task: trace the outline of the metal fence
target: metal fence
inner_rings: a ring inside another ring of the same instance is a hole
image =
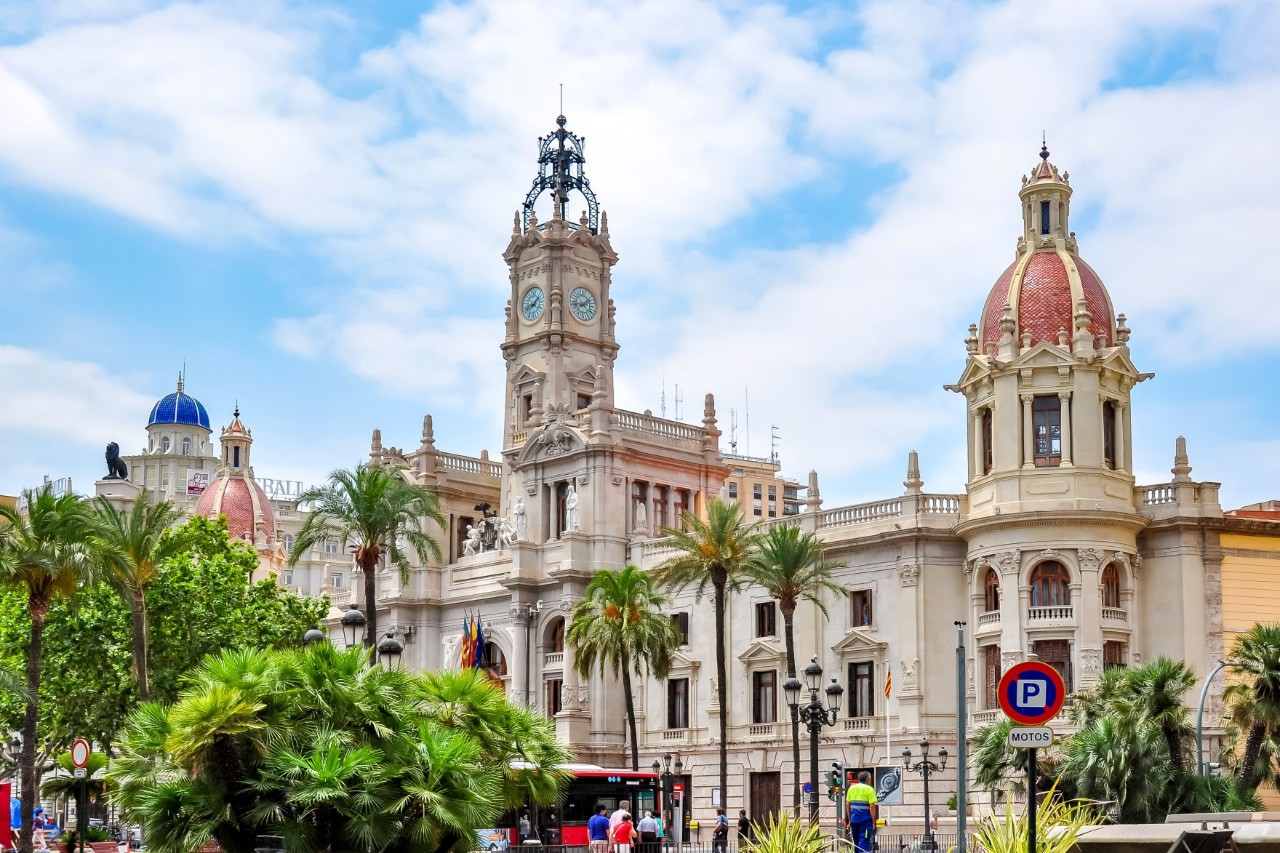
[[[958,834],[934,832],[931,843],[928,833],[889,833],[882,830],[875,835],[875,850],[879,853],[947,853],[957,846]],[[678,845],[672,842],[648,843],[638,843],[632,846],[633,853],[740,853],[746,850],[733,842],[717,845],[710,841],[699,840]],[[528,849],[522,853],[589,853],[589,848],[582,846],[525,844]],[[843,853],[851,848],[833,843],[838,839],[832,838],[833,853],[837,847],[843,848],[837,853]],[[969,836],[968,850],[974,850],[973,837]],[[514,847],[509,853],[518,853]]]

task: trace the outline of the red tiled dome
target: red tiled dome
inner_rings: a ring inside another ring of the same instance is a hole
[[[1024,331],[1030,331],[1032,345],[1045,341],[1057,344],[1060,330],[1065,329],[1070,339],[1074,334],[1074,316],[1078,301],[1083,298],[1090,317],[1089,329],[1103,346],[1103,339],[1110,346],[1114,327],[1114,315],[1109,295],[1096,273],[1077,256],[1068,252],[1051,250],[1032,253],[1019,258],[998,278],[985,303],[982,316],[980,352],[987,353],[990,345],[1001,338],[1001,322],[1006,304],[1012,306],[1017,326],[1014,335],[1019,341]]]
[[[226,516],[229,536],[254,543],[255,519],[258,510],[262,513],[265,541],[270,542],[274,539],[275,522],[270,502],[262,488],[254,481],[242,476],[224,474],[213,482],[202,494],[196,508],[196,514],[212,518],[222,515]]]

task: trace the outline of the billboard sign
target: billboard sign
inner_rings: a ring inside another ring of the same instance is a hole
[[[186,492],[187,496],[200,496],[210,484],[213,472],[194,469],[189,469],[188,474]]]

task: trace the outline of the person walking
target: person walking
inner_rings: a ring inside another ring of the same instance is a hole
[[[666,845],[666,820],[660,811],[653,816],[657,825],[658,849],[660,852]]]
[[[858,853],[873,853],[875,825],[878,818],[878,798],[875,790],[870,784],[871,774],[865,770],[858,774],[856,783],[849,788],[846,798],[851,839]]]
[[[740,809],[737,824],[737,843],[740,848],[751,841],[752,829],[752,824],[748,817],[745,809]]]
[[[612,836],[615,853],[632,853],[632,849],[635,839],[635,828],[632,821],[632,816],[628,812],[615,828]]]
[[[729,828],[729,823],[724,808],[717,808],[715,821],[712,838],[713,853],[726,853]]]
[[[655,819],[652,811],[646,811],[644,816],[639,822],[636,827],[639,833],[639,839],[640,845],[638,853],[658,853],[658,823]]]
[[[617,826],[622,822],[624,817],[629,813],[630,804],[628,800],[621,800],[618,807],[610,816],[609,823],[610,838],[612,841],[612,835]]]
[[[598,804],[596,808],[596,812],[587,822],[589,845],[591,853],[608,853],[610,838],[610,821],[606,814],[607,810],[606,805]]]
[[[531,836],[532,828],[528,813],[527,812],[520,814],[518,825],[519,836],[521,845],[525,845]]]

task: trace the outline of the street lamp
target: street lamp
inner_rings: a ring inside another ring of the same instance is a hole
[[[394,635],[390,630],[378,644],[376,649],[379,661],[385,666],[389,667],[399,662],[405,646]]]
[[[903,748],[902,755],[905,772],[917,772],[922,775],[924,786],[924,808],[927,839],[922,848],[932,851],[937,849],[935,833],[930,812],[929,791],[929,780],[933,774],[941,771],[945,768],[948,753],[945,747],[938,751],[939,762],[935,763],[929,759],[929,742],[926,736],[920,740],[921,754],[921,760],[915,764],[911,763],[912,753],[909,747]]]
[[[324,641],[327,639],[327,635],[317,627],[314,623],[303,635],[302,640],[304,646],[311,646]]]
[[[348,648],[353,647],[359,643],[363,638],[364,629],[367,623],[367,617],[357,608],[354,601],[349,604],[349,608],[340,619],[344,637]]]
[[[784,691],[794,722],[798,720],[807,724],[810,737],[810,821],[816,824],[819,814],[818,783],[818,759],[819,737],[824,726],[834,726],[840,710],[843,689],[833,677],[825,689],[827,705],[823,705],[820,697],[823,669],[814,656],[804,672],[809,693],[809,703],[805,706],[799,706],[802,683],[793,675],[784,684]]]
[[[655,759],[651,764],[654,774],[660,774],[660,783],[663,796],[663,805],[664,821],[667,831],[664,835],[664,841],[671,839],[673,831],[681,833],[681,841],[683,826],[673,826],[676,822],[676,814],[674,808],[674,779],[681,774],[683,769],[683,761],[677,756],[674,761],[674,774],[671,753],[663,754],[661,761]]]

